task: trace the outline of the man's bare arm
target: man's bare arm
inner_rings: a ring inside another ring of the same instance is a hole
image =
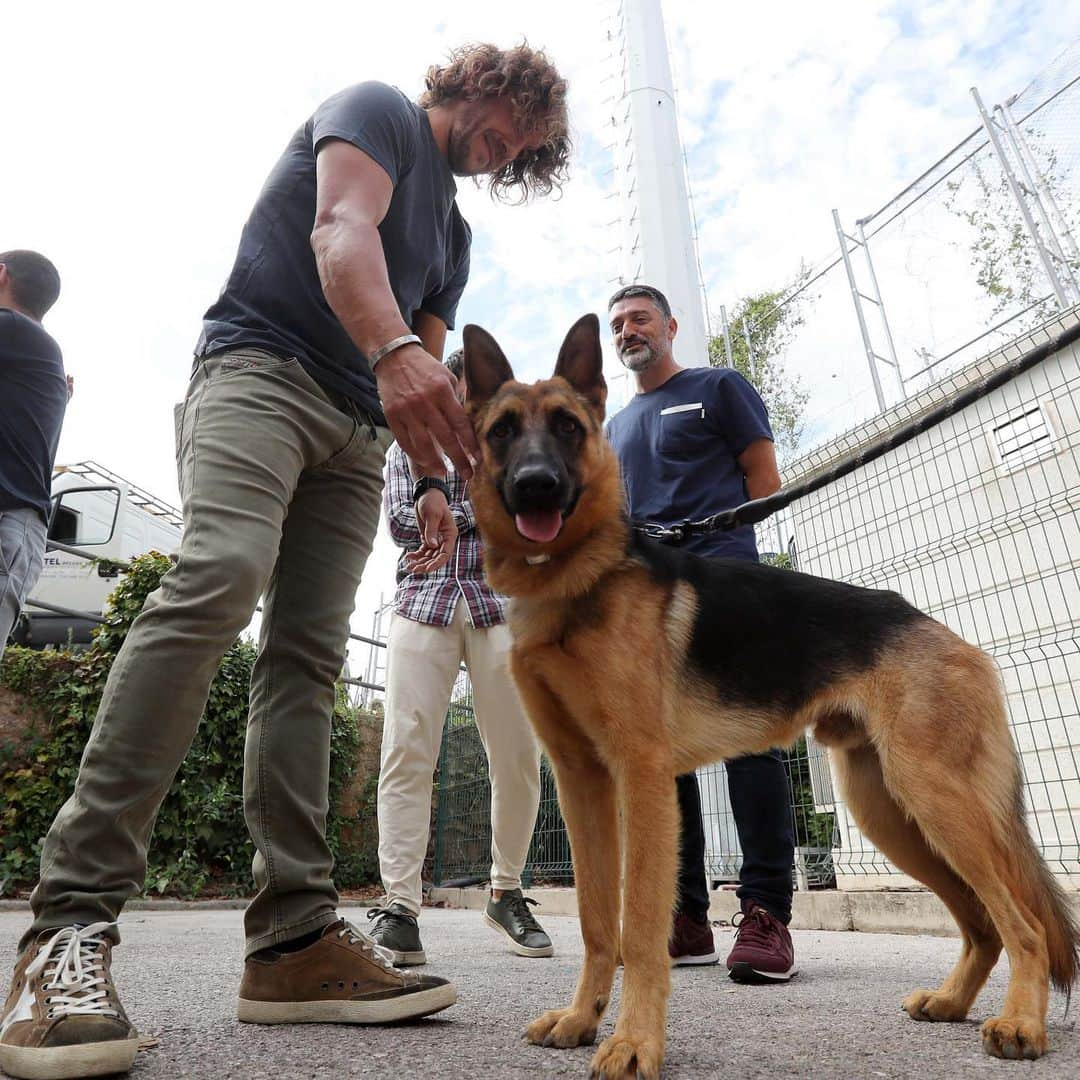
[[[421,338],[425,351],[442,362],[445,348],[447,329],[446,323],[440,317],[425,311],[420,311],[415,314],[412,331]]]
[[[391,291],[378,226],[387,211],[394,188],[386,171],[364,152],[344,141],[334,140],[321,147],[316,160],[317,186],[316,214],[311,242],[326,300],[351,338],[366,355],[393,339],[413,332],[403,321]],[[425,348],[411,343],[386,356],[376,368],[376,377],[386,419],[402,447],[424,473],[441,471],[440,446],[464,477],[471,476],[470,457],[476,457],[478,448],[470,425],[456,396],[454,378]]]
[[[415,510],[422,540],[421,548],[406,556],[406,563],[414,573],[429,573],[439,568],[449,561],[458,536],[457,525],[445,496],[436,489],[429,489],[416,504]],[[415,316],[413,330],[422,339],[426,352],[441,360],[444,351],[447,328],[442,319],[430,313],[421,311]],[[438,471],[422,473],[418,462],[410,460],[409,465],[412,476],[432,475],[446,477],[440,460]]]
[[[781,486],[776,460],[774,443],[765,437],[750,443],[737,459],[739,465],[745,477],[747,491],[751,499],[763,498],[776,492]]]

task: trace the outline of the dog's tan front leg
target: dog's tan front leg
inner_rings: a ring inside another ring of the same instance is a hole
[[[630,747],[622,757],[617,784],[623,817],[626,851],[623,902],[622,953],[624,971],[621,1004],[614,1034],[601,1045],[592,1061],[592,1074],[602,1080],[621,1080],[634,1076],[649,1080],[658,1077],[663,1060],[667,1001],[670,990],[670,963],[668,948],[675,894],[676,861],[679,839],[679,824],[675,785],[670,762],[656,748]]]
[[[561,1048],[592,1044],[608,1002],[618,957],[619,941],[619,843],[613,778],[593,752],[591,744],[543,684],[511,666],[526,709],[548,753],[556,778],[560,806],[570,839],[585,959],[574,998],[568,1008],[548,1010],[529,1025],[525,1035],[529,1042]]]

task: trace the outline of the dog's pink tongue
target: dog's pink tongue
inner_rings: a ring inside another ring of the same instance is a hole
[[[548,542],[556,538],[561,528],[562,516],[558,509],[548,511],[535,511],[527,513],[518,513],[515,518],[515,524],[520,534],[530,540],[541,543]]]

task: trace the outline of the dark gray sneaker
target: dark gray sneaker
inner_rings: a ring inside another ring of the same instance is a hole
[[[519,955],[530,957],[549,957],[553,955],[553,947],[549,937],[536,920],[529,909],[529,905],[537,906],[537,901],[523,896],[520,888],[504,892],[499,901],[490,896],[483,916],[486,922],[508,938],[514,951]]]
[[[402,905],[395,903],[385,908],[378,907],[368,910],[367,917],[373,923],[367,934],[386,954],[394,966],[400,967],[426,964],[426,956],[420,939],[417,917]]]

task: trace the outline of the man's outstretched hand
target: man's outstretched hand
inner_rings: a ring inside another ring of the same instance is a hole
[[[439,489],[429,489],[421,497],[416,506],[417,523],[421,536],[421,547],[405,555],[405,564],[411,572],[423,574],[430,573],[440,568],[450,560],[458,535],[458,529],[444,494]]]
[[[443,476],[445,471],[440,449],[449,457],[458,473],[465,481],[472,477],[472,462],[479,457],[479,450],[472,427],[456,394],[456,380],[442,364],[418,345],[413,344],[398,349],[384,358],[376,367],[376,376],[382,405],[388,424],[402,449],[420,470],[419,475]]]

